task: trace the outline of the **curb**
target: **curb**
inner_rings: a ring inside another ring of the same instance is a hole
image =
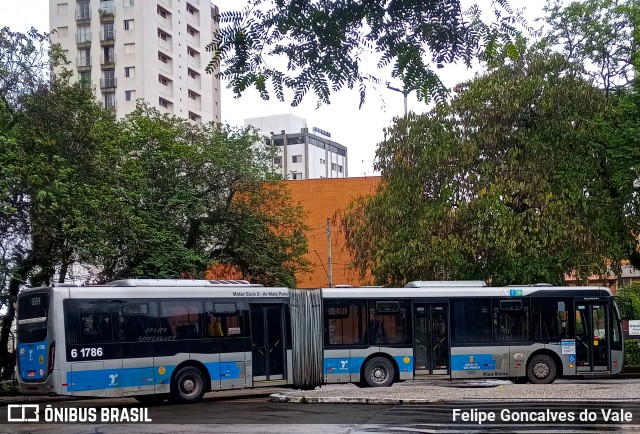
[[[450,400],[431,399],[421,398],[374,398],[352,397],[307,397],[291,396],[280,394],[273,394],[269,396],[269,401],[283,403],[344,403],[359,404],[382,405],[421,404],[441,404],[467,402],[480,402],[484,403],[491,402],[549,402],[549,399],[531,398],[493,398],[489,400],[477,398],[469,398]],[[571,399],[553,399],[554,402],[589,403],[640,403],[640,399],[579,399],[573,398]]]

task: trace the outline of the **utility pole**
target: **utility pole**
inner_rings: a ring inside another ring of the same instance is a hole
[[[389,89],[403,94],[404,98],[404,115],[406,119],[408,113],[407,104],[407,96],[408,92],[392,86],[391,87],[390,82],[386,82],[386,87]]]
[[[326,226],[328,249],[328,286],[332,288],[332,265],[331,242],[331,237],[330,220],[328,217],[326,221]]]

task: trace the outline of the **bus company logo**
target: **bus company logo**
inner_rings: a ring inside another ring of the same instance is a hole
[[[10,404],[7,408],[7,422],[39,422],[40,418],[39,409],[39,404]]]
[[[22,348],[20,350],[20,356],[24,356],[25,352],[25,350],[26,349]]]

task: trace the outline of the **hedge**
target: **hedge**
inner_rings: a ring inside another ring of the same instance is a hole
[[[634,339],[626,339],[625,341],[624,367],[640,367],[640,347],[638,347],[638,340]]]

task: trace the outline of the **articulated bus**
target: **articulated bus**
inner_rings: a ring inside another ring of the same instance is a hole
[[[559,376],[611,375],[622,371],[623,343],[618,311],[609,289],[598,287],[564,287],[542,286],[487,287],[481,281],[435,282],[412,282],[401,288],[361,287],[338,287],[309,290],[267,288],[242,281],[148,280],[121,280],[100,286],[34,288],[21,291],[18,298],[17,318],[19,383],[23,393],[100,397],[131,396],[146,404],[169,400],[180,403],[198,402],[207,391],[287,385],[306,389],[329,383],[357,383],[364,386],[388,386],[397,381],[421,378],[526,378],[533,383],[551,383]]]

